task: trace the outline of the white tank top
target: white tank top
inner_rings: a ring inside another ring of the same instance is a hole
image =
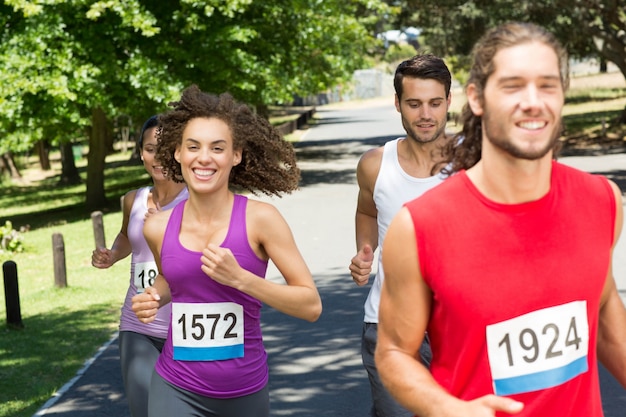
[[[152,186],[138,188],[130,213],[127,234],[132,249],[130,273],[130,281],[124,303],[121,309],[120,331],[131,331],[155,337],[166,338],[169,327],[171,308],[170,302],[159,309],[155,320],[148,324],[140,322],[132,310],[132,297],[138,293],[137,282],[145,281],[137,275],[143,274],[148,279],[156,277],[156,266],[153,255],[143,235],[143,230],[145,215],[148,210],[148,196]],[[180,202],[188,198],[188,191],[185,187],[175,198],[172,202],[162,207],[161,211],[171,209]],[[151,282],[143,282],[147,286]]]
[[[380,169],[375,183],[373,195],[374,201],[377,208],[378,240],[378,246],[379,250],[377,272],[364,306],[364,321],[368,323],[378,323],[379,302],[384,276],[382,265],[382,244],[389,225],[392,220],[405,203],[419,196],[444,180],[445,176],[441,174],[434,176],[422,178],[409,176],[401,167],[398,158],[397,144],[402,138],[387,142],[384,146]]]

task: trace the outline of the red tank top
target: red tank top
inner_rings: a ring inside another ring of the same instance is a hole
[[[454,396],[469,400],[491,393],[510,397],[525,403],[524,411],[518,416],[602,416],[596,353],[596,338],[600,297],[608,270],[614,234],[615,210],[614,194],[606,179],[553,162],[551,188],[547,195],[536,201],[513,205],[499,204],[485,198],[474,186],[465,173],[461,172],[407,205],[414,222],[422,276],[433,292],[433,303],[428,331],[433,352],[431,371],[435,379]]]

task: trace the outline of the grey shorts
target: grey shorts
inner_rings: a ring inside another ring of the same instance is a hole
[[[130,331],[119,331],[120,361],[123,381],[131,415],[133,417],[148,417],[148,398],[150,383],[154,366],[162,349],[165,339],[157,338]]]
[[[374,361],[374,357],[377,341],[377,323],[364,323],[363,328],[361,346],[361,351],[363,364],[368,374],[372,397],[372,406],[370,412],[370,417],[412,417],[414,414],[402,407],[391,395],[383,385],[381,381]],[[420,350],[420,355],[423,363],[428,367],[432,358],[432,354],[430,350],[430,345],[427,337],[425,337]]]
[[[240,397],[225,399],[212,398],[199,395],[177,387],[166,381],[155,371],[152,375],[149,402],[149,417],[188,417],[195,416],[218,417],[269,417],[269,390],[267,385],[258,392]]]

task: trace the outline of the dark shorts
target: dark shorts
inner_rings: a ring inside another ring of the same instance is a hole
[[[193,393],[175,386],[164,380],[157,372],[153,372],[150,389],[149,410],[149,417],[183,417],[196,416],[219,417],[269,417],[269,390],[267,385],[258,392],[240,397],[225,399],[210,398]]]
[[[122,377],[131,417],[148,417],[148,394],[153,370],[157,359],[162,349],[165,339],[153,337],[130,331],[119,331],[119,337],[120,359]]]
[[[391,395],[383,385],[375,365],[374,357],[377,341],[377,323],[364,323],[363,328],[361,346],[361,351],[363,364],[368,374],[372,397],[372,407],[370,413],[370,417],[412,417],[414,414],[402,407]],[[424,364],[428,367],[432,358],[432,354],[430,350],[430,345],[427,337],[425,337],[420,350],[420,355]]]

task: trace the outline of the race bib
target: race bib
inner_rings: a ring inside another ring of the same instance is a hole
[[[230,302],[221,303],[172,303],[172,321],[173,359],[184,361],[209,361],[233,359],[244,356],[244,323],[243,306]]]
[[[135,264],[133,281],[138,293],[139,294],[144,292],[146,288],[153,285],[157,275],[158,275],[158,271],[156,263],[153,261],[149,262],[137,263]]]
[[[586,301],[577,301],[536,311],[502,322],[487,326],[486,333],[489,363],[493,380],[494,391],[496,395],[510,395],[550,388],[561,384],[588,370],[587,354],[588,356],[589,334]]]

